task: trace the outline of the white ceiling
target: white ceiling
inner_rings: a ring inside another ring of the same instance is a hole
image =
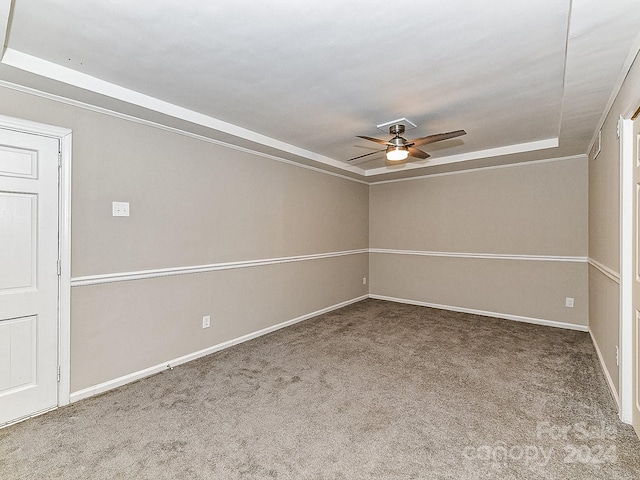
[[[5,34],[5,48],[0,67],[0,81],[18,84],[146,119],[297,162],[372,181],[483,166],[575,155],[586,153],[608,105],[640,47],[640,10],[636,0],[461,0],[446,2],[439,0],[353,0],[236,0],[232,2],[192,0],[162,0],[132,2],[128,0],[0,0],[0,35]],[[385,165],[383,154],[366,156],[367,163],[349,164],[348,159],[377,149],[378,145],[355,137],[361,135],[390,138],[375,126],[404,116],[418,126],[405,134],[406,139],[464,128],[468,135],[424,147],[431,159],[391,168]]]

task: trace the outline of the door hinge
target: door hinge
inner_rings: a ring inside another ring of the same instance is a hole
[[[61,368],[59,365],[57,368],[57,382],[60,382],[61,376]]]
[[[61,261],[59,258],[57,261],[57,275],[60,276],[61,274]]]
[[[62,155],[60,150],[58,153],[58,167],[61,168],[62,164]]]

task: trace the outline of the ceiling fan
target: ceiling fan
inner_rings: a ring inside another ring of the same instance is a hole
[[[358,135],[357,137],[384,145],[387,145],[385,149],[379,150],[355,157],[348,160],[351,161],[381,152],[385,150],[387,161],[393,164],[399,164],[407,160],[409,156],[420,159],[426,159],[431,155],[415,147],[461,136],[467,133],[463,130],[458,130],[450,132],[435,134],[411,140],[407,140],[401,136],[405,132],[405,127],[402,123],[389,126],[389,133],[395,137],[387,141],[371,137]]]

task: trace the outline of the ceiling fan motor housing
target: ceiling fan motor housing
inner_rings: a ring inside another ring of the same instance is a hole
[[[398,125],[393,125],[389,127],[389,133],[393,135],[399,136],[403,134],[405,131],[405,126],[402,124],[396,124]]]

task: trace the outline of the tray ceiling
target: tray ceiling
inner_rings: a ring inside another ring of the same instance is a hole
[[[204,2],[197,0],[143,2],[83,0],[0,0],[0,20],[5,16],[6,46],[0,67],[0,80],[63,96],[293,161],[372,181],[463,168],[585,154],[608,104],[638,50],[640,12],[634,0],[607,2],[592,0],[538,0],[531,2],[461,0],[456,2],[401,0],[392,3],[375,0],[343,2],[337,0]],[[406,133],[406,139],[464,128],[468,135],[428,146],[431,159],[391,168],[385,165],[383,153],[351,163],[347,159],[377,149],[377,145],[355,137],[361,135],[389,138],[375,126],[404,116],[418,126]]]

